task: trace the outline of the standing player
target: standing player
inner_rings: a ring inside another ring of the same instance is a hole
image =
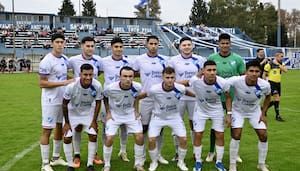
[[[194,151],[196,162],[194,167],[194,171],[201,171],[202,167],[202,161],[201,157],[202,149],[202,138],[205,128],[206,120],[211,119],[212,121],[212,127],[215,131],[216,141],[216,162],[215,167],[220,171],[226,171],[226,170],[222,162],[224,151],[224,114],[222,105],[220,97],[223,92],[226,97],[226,102],[227,114],[226,121],[230,122],[231,106],[231,98],[229,93],[230,85],[226,81],[226,80],[216,75],[216,63],[213,61],[207,61],[204,63],[204,67],[202,71],[203,77],[199,78],[197,76],[193,76],[190,80],[189,83],[192,87],[196,95],[197,103],[195,110],[193,121],[194,127],[195,136],[194,141]]]
[[[281,76],[282,72],[287,72],[287,68],[286,67],[282,62],[283,57],[283,53],[281,52],[277,52],[275,55],[275,59],[264,66],[264,73],[263,77],[265,80],[268,75],[268,80],[271,86],[271,93],[273,97],[273,101],[270,104],[270,108],[273,104],[274,106],[274,107],[276,115],[276,120],[279,121],[284,121],[284,120],[280,114],[279,110],[279,106],[281,93]]]
[[[231,49],[231,44],[230,35],[229,35],[225,33],[219,35],[219,53],[216,53],[209,56],[208,60],[213,60],[217,65],[217,75],[223,78],[228,78],[234,76],[238,76],[244,74],[245,70],[245,65],[243,59],[238,54],[231,52],[230,47]],[[214,150],[215,152],[215,134],[213,129],[211,129],[210,144],[210,151],[207,156],[205,161],[209,162],[213,161],[213,159],[215,155]],[[226,110],[225,99],[224,94],[222,94],[221,99],[224,110]],[[231,89],[230,94],[233,99],[233,90],[232,91]],[[243,161],[241,159],[238,155],[238,161],[241,162]]]
[[[239,149],[239,145],[243,127],[244,119],[248,118],[250,123],[255,130],[259,139],[258,146],[258,164],[257,168],[262,171],[268,171],[268,170],[265,164],[268,148],[267,136],[266,115],[265,115],[269,105],[271,97],[271,89],[269,83],[263,79],[259,78],[261,70],[260,69],[260,63],[255,60],[247,63],[246,66],[246,75],[233,77],[228,80],[229,84],[233,87],[234,91],[234,97],[232,107],[232,120],[231,124],[232,130],[232,138],[230,144],[230,167],[229,171],[236,171],[236,161]],[[262,96],[266,96],[261,111],[260,102]]]
[[[106,88],[111,83],[119,81],[120,77],[119,72],[120,74],[120,69],[124,66],[130,66],[130,68],[133,64],[132,61],[128,57],[123,55],[123,42],[121,38],[120,37],[116,37],[111,40],[111,43],[112,55],[107,57],[103,58],[102,63],[103,64],[101,70],[104,74],[104,88]],[[119,157],[124,161],[129,162],[126,151],[127,137],[127,133],[126,126],[121,124],[120,129],[120,150],[118,154]]]
[[[142,92],[146,92],[149,91],[150,87],[154,84],[160,83],[162,80],[162,72],[163,70],[166,66],[167,62],[167,58],[160,55],[158,53],[159,40],[157,36],[152,35],[152,36],[147,37],[146,41],[147,53],[144,54],[136,58],[135,63],[134,61],[133,70],[138,71],[141,79],[142,87]],[[146,137],[148,136],[144,135],[147,133],[152,111],[154,106],[154,102],[153,99],[146,97],[147,98],[141,100],[140,105],[140,110],[143,127],[144,138],[144,142],[146,141]],[[158,136],[158,148],[159,154],[158,161],[163,164],[168,164],[168,161],[163,158],[160,154],[162,143],[162,136]],[[144,161],[146,158],[146,153],[144,149]]]
[[[159,152],[156,146],[156,139],[160,134],[162,129],[167,126],[171,128],[173,133],[178,137],[179,141],[178,155],[178,159],[177,166],[183,171],[187,171],[188,169],[185,164],[184,161],[187,151],[187,146],[186,129],[182,118],[179,113],[179,102],[180,98],[184,95],[195,97],[193,93],[186,89],[186,87],[182,85],[175,82],[175,70],[171,67],[167,67],[162,71],[163,77],[163,81],[160,83],[154,85],[145,93],[141,95],[141,98],[147,96],[154,101],[154,107],[152,110],[152,114],[149,126],[148,136],[149,138],[149,153],[152,161],[149,168],[149,171],[154,171],[157,169],[158,165]]]
[[[142,125],[138,111],[138,102],[136,99],[141,90],[141,84],[133,81],[134,77],[134,71],[131,67],[125,66],[120,69],[120,81],[118,81],[106,86],[104,92],[104,101],[106,108],[106,125],[105,130],[106,138],[105,143],[103,146],[103,153],[105,164],[103,171],[110,171],[110,163],[112,151],[113,140],[116,133],[118,129],[121,125],[125,125],[129,133],[134,133],[135,137],[135,143],[134,147],[135,155],[135,161],[134,168],[138,171],[144,171],[143,164],[143,153],[144,145],[143,138]]]
[[[97,144],[97,137],[98,127],[97,122],[98,114],[100,110],[102,95],[102,88],[100,82],[93,78],[94,75],[93,66],[89,64],[83,64],[80,68],[80,78],[77,78],[75,82],[72,83],[67,86],[64,94],[63,103],[63,112],[65,120],[64,129],[64,150],[66,158],[68,163],[68,167],[67,171],[74,171],[73,158],[73,150],[72,141],[73,131],[74,133],[76,128],[80,125],[83,130],[87,133],[89,138],[88,146],[88,150],[87,171],[94,171],[93,160],[96,152]],[[95,106],[92,104],[95,103]]]
[[[97,79],[99,75],[101,66],[101,60],[100,56],[94,55],[95,47],[95,41],[92,37],[86,36],[88,37],[84,37],[81,41],[82,54],[75,56],[74,56],[69,59],[69,67],[73,70],[74,76],[75,78],[79,77],[80,73],[80,69],[83,64],[89,64],[93,66],[93,75],[94,79]],[[74,159],[74,168],[79,168],[80,166],[80,149],[81,137],[82,125],[78,125],[75,129],[73,133],[74,138],[73,136],[74,154],[75,154]],[[103,162],[96,153],[94,161],[95,164],[102,164]]]
[[[255,55],[257,56],[255,60],[259,61],[261,66],[261,70],[263,71],[264,70],[264,66],[268,63],[268,58],[265,57],[264,49],[260,48],[256,50],[257,54]],[[262,79],[263,72],[261,72],[261,76],[260,76]]]
[[[39,85],[42,89],[41,101],[42,109],[42,129],[43,127],[40,143],[42,162],[42,171],[53,171],[50,165],[54,166],[57,165],[68,165],[64,160],[60,158],[60,153],[62,137],[62,120],[63,122],[62,104],[61,103],[63,98],[64,86],[72,82],[74,80],[67,80],[67,72],[68,62],[66,56],[63,55],[64,46],[65,42],[65,37],[60,34],[53,34],[51,39],[53,48],[51,53],[47,54],[40,63],[39,68]],[[57,128],[55,130],[53,144],[53,158],[49,165],[49,140],[51,132],[53,128]]]
[[[181,54],[173,57],[168,61],[168,65],[174,68],[175,69],[176,77],[176,81],[189,80],[193,76],[197,74],[201,69],[206,59],[202,57],[192,54],[193,46],[191,38],[187,37],[183,37],[182,39],[181,37],[179,44],[179,48],[181,52]],[[193,130],[193,121],[192,123],[195,104],[195,98],[186,96],[184,96],[180,99],[179,104],[179,112],[182,117],[183,120],[184,118],[184,114],[186,110],[188,112],[190,128],[191,128],[191,137],[192,143],[194,139]],[[178,147],[178,141],[174,135],[174,139],[176,147],[176,154],[174,160],[178,157],[177,151]],[[188,90],[192,91],[192,90],[189,86]]]

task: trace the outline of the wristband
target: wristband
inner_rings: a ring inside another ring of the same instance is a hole
[[[232,113],[232,111],[228,111],[227,114],[227,115],[231,115]]]

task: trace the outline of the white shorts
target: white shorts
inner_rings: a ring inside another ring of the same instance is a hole
[[[70,116],[70,113],[69,115],[69,120],[72,131],[70,134],[70,130],[65,136],[66,137],[70,137],[72,136],[74,132],[76,127],[80,125],[84,126],[83,127],[83,131],[87,133],[88,134],[93,135],[97,135],[96,129],[95,131],[93,128],[89,128],[91,125],[93,115],[92,117],[92,115],[88,116]]]
[[[210,114],[205,114],[198,112],[200,111],[195,111],[193,122],[193,127],[195,132],[203,132],[205,129],[206,120],[212,120],[212,129],[213,129],[218,132],[224,132],[224,115],[223,111],[220,111],[217,115],[216,113]]]
[[[56,127],[56,123],[62,123],[63,119],[62,105],[42,105],[42,127],[48,129],[54,129]]]
[[[189,118],[189,120],[193,120],[194,109],[195,107],[196,102],[191,100],[180,100],[179,103],[179,112],[182,118],[184,118],[184,115],[187,108],[187,110]]]
[[[140,106],[141,120],[143,125],[149,125],[150,119],[151,119],[152,111],[154,107],[154,101],[148,98],[147,98],[140,100]]]
[[[259,111],[254,113],[248,114],[242,114],[238,112],[234,111],[232,111],[232,119],[231,124],[232,128],[243,128],[244,120],[246,118],[248,118],[250,123],[254,129],[267,129],[265,123],[263,122],[259,122],[260,116],[261,116],[261,112]]]
[[[112,136],[116,135],[117,131],[120,126],[124,124],[125,125],[127,129],[127,133],[134,133],[132,134],[138,133],[142,133],[143,131],[141,120],[137,119],[139,120],[125,121],[119,121],[110,119],[106,122],[105,127],[105,134],[108,136]]]
[[[159,136],[162,129],[162,128],[167,126],[171,128],[174,135],[178,136],[179,137],[186,137],[186,129],[183,121],[181,117],[180,117],[173,119],[169,119],[167,120],[161,119],[157,117],[152,117],[150,122],[149,125],[148,136],[151,137],[155,137]]]

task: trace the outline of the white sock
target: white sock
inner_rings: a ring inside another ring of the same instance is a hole
[[[174,144],[175,146],[175,152],[178,154],[179,141],[177,136],[176,135],[172,135]]]
[[[125,125],[121,125],[120,128],[120,135],[119,133],[120,137],[120,150],[121,152],[126,153],[127,136],[127,130]]]
[[[73,148],[72,143],[67,144],[63,143],[63,147],[65,155],[68,165],[69,166],[73,167]]]
[[[80,150],[81,138],[81,132],[74,131],[73,140],[74,154],[80,154]]]
[[[220,146],[216,145],[216,164],[218,162],[222,162],[224,151],[224,146]]]
[[[106,147],[104,144],[103,146],[103,154],[105,163],[105,167],[106,166],[110,167],[110,163],[112,152],[113,146],[109,147]]]
[[[237,154],[238,156],[239,146],[240,140],[236,140],[232,138],[230,144],[230,164],[236,164]]]
[[[163,141],[163,135],[159,135],[157,138],[156,143],[157,145],[157,149],[160,156],[161,152]]]
[[[62,140],[53,140],[53,155],[51,155],[55,158],[58,158],[60,156],[60,152],[61,148]]]
[[[135,165],[140,164],[140,166],[143,159],[143,155],[144,157],[143,153],[144,145],[139,145],[135,144],[134,147],[135,162],[134,166],[137,166]]]
[[[156,148],[153,150],[149,150],[149,154],[152,161],[153,162],[157,162],[158,158],[158,149]]]
[[[49,164],[49,151],[50,147],[48,143],[48,145],[44,145],[40,144],[41,154],[42,161],[43,165],[48,164]]]
[[[88,157],[87,166],[93,165],[93,160],[95,156],[96,150],[97,142],[93,142],[89,141],[88,144]]]
[[[202,152],[202,145],[198,146],[193,146],[194,148],[193,152],[195,155],[196,162],[202,162],[201,156]]]
[[[187,149],[184,149],[180,147],[178,149],[178,162],[184,162],[185,157],[187,152]]]
[[[263,142],[259,141],[258,144],[258,149],[259,153],[258,158],[258,163],[261,164],[265,164],[266,159],[268,150],[268,142]]]

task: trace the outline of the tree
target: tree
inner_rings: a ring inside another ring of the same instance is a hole
[[[83,5],[83,10],[82,15],[85,16],[96,16],[96,3],[93,2],[93,0],[83,0],[82,7]]]
[[[76,13],[74,9],[74,6],[72,2],[70,1],[72,0],[63,0],[61,8],[59,10],[58,15],[67,16],[74,16]]]
[[[189,16],[190,22],[190,24],[195,25],[206,24],[208,19],[208,14],[207,16],[208,11],[207,4],[204,0],[194,0],[192,9],[191,10],[191,15]]]
[[[151,18],[157,19],[160,20],[161,8],[158,0],[148,0],[149,16]],[[146,18],[146,7],[142,8],[138,8],[137,10],[139,11],[135,11],[134,14],[138,17],[142,18]]]

